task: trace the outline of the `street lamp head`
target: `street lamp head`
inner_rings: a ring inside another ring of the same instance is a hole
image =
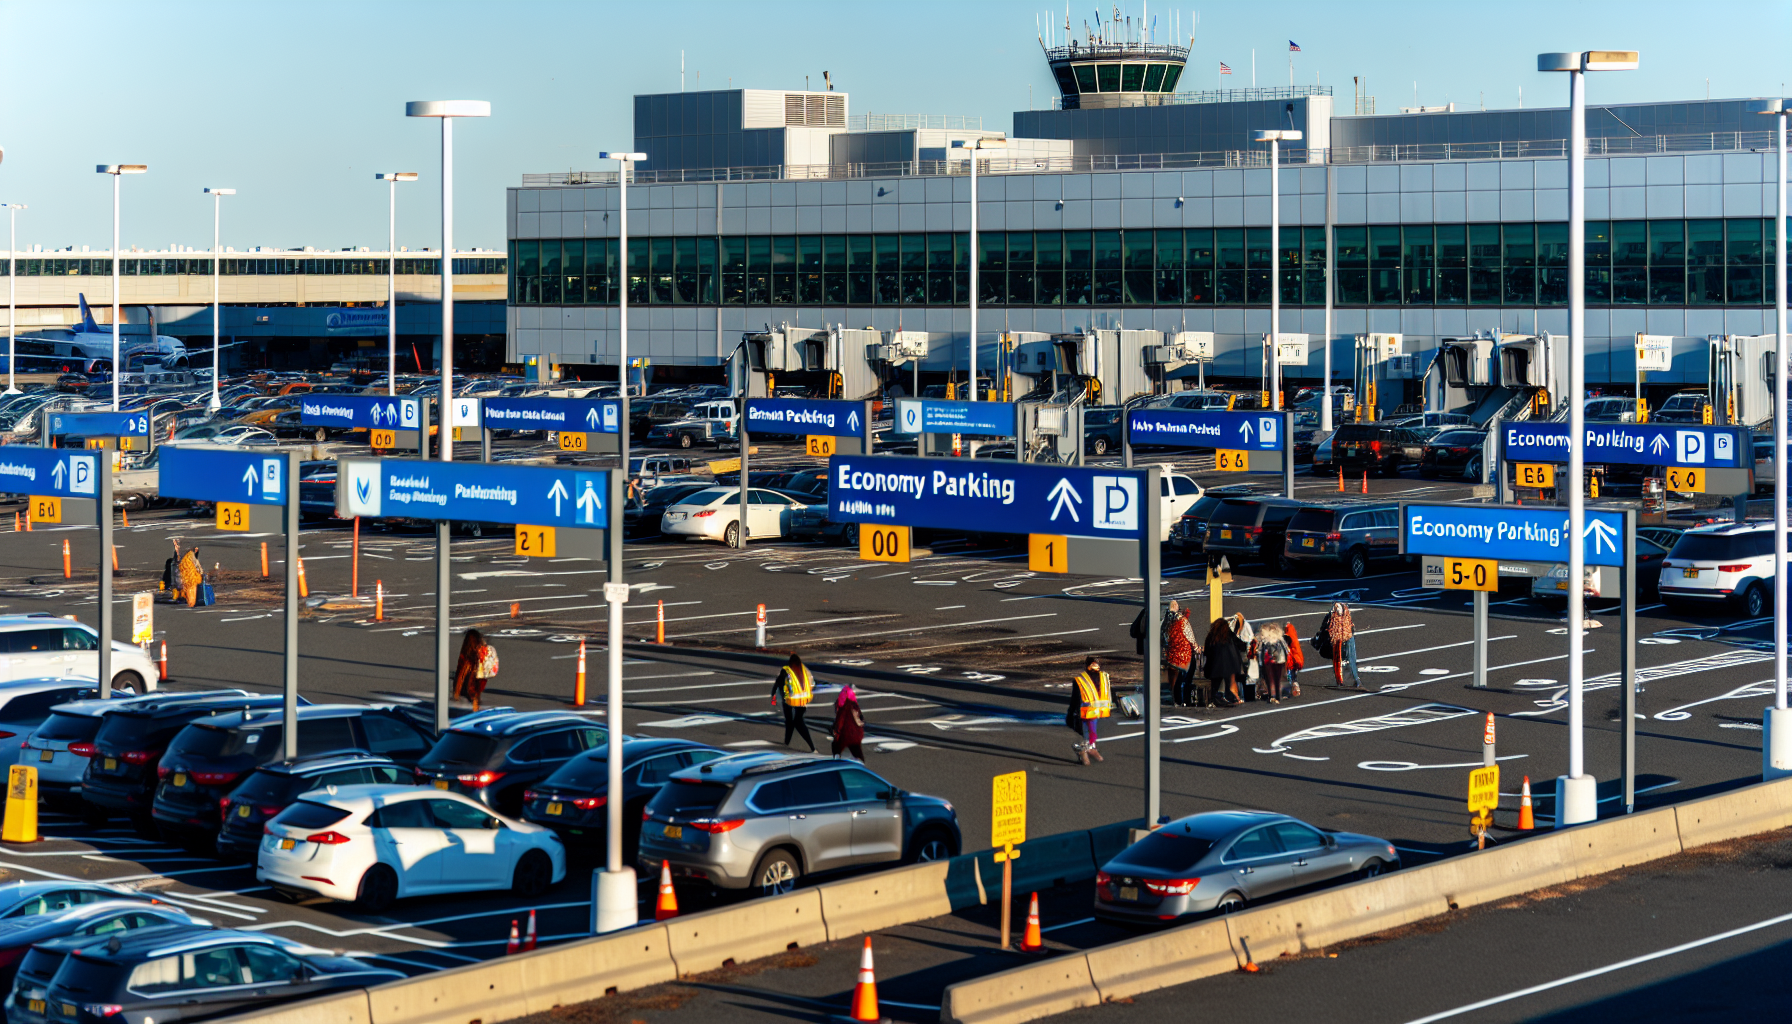
[[[0,203],[0,209],[19,210],[27,209],[28,208],[26,204],[11,203]]]
[[[1270,141],[1299,141],[1303,136],[1300,130],[1257,130],[1252,132],[1253,141],[1263,142]]]
[[[124,174],[135,174],[146,173],[148,169],[147,165],[139,164],[121,164],[117,165],[96,165],[96,173],[117,175]]]
[[[208,188],[204,188],[204,194],[217,196],[232,195],[236,194],[236,189],[218,188]]]
[[[605,151],[599,153],[599,159],[612,159],[627,162],[644,161],[648,159],[648,154],[636,152],[611,152]]]
[[[406,116],[413,117],[489,117],[491,112],[490,101],[460,100],[446,101],[409,101],[406,105]]]
[[[1544,72],[1567,72],[1637,70],[1639,63],[1637,51],[1596,50],[1592,51],[1550,53],[1539,54],[1537,58],[1537,70]]]
[[[376,180],[408,182],[418,180],[419,176],[417,172],[392,172],[390,173],[376,173]]]

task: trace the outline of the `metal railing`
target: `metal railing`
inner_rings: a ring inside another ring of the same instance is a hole
[[[1097,41],[1045,48],[1045,55],[1049,61],[1099,59],[1104,57],[1127,58],[1154,58],[1185,61],[1190,50],[1186,47],[1174,44],[1150,42],[1105,42]]]
[[[957,130],[982,131],[982,118],[978,116],[897,114],[867,113],[847,116],[847,130],[853,132],[907,130]]]
[[[1168,93],[1132,93],[1145,97],[1144,106],[1196,104],[1296,99],[1317,96],[1332,96],[1332,86],[1311,85],[1296,85],[1231,89],[1199,90]],[[1053,97],[1051,109],[1056,110],[1062,109],[1062,97]]]

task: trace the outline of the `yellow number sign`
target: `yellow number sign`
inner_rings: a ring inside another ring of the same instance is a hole
[[[376,449],[391,449],[397,447],[396,430],[372,429],[370,433],[370,447]]]
[[[1705,493],[1707,480],[1706,471],[1702,469],[1679,467],[1670,467],[1665,470],[1665,486],[1668,491],[1688,493]]]
[[[912,532],[909,526],[865,525],[860,526],[860,554],[862,559],[889,562],[910,562]]]
[[[28,504],[28,515],[31,523],[60,523],[62,518],[62,506],[60,497],[48,496],[30,496]]]
[[[1467,808],[1477,816],[1487,815],[1497,808],[1499,803],[1499,769],[1498,764],[1475,769],[1470,773]]]
[[[588,450],[588,435],[584,432],[569,432],[563,431],[558,434],[558,446],[560,451],[579,452],[584,452]]]
[[[1517,486],[1525,488],[1551,489],[1555,487],[1555,466],[1549,463],[1535,464],[1520,463],[1515,465]]]
[[[556,557],[556,529],[552,527],[517,524],[515,528],[515,541],[514,554],[523,557]]]
[[[250,527],[250,508],[249,504],[221,502],[216,505],[216,528],[225,531],[248,531]]]
[[[1216,450],[1216,471],[1248,471],[1249,455],[1248,451],[1232,450]]]
[[[1027,773],[1023,771],[995,776],[993,782],[991,825],[991,846],[1002,847],[1022,844],[1026,838],[1026,811]]]
[[[1061,573],[1068,573],[1067,554],[1067,537],[1063,535],[1051,535],[1029,534],[1029,569],[1034,572]]]
[[[806,446],[808,455],[816,457],[829,457],[836,453],[836,438],[828,435],[807,435],[806,440]]]
[[[1495,591],[1499,589],[1497,560],[1491,559],[1477,559],[1447,558],[1445,562],[1445,589]]]

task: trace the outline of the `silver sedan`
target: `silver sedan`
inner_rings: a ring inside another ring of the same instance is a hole
[[[1097,875],[1096,916],[1118,921],[1161,922],[1209,912],[1233,913],[1253,903],[1301,889],[1377,875],[1400,866],[1396,848],[1385,840],[1351,833],[1325,832],[1285,815],[1258,811],[1227,811],[1196,814],[1162,825],[1106,863]]]

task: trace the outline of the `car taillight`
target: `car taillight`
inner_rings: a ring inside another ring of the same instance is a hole
[[[199,784],[208,785],[224,784],[234,781],[240,773],[230,772],[193,772],[190,777]]]
[[[693,518],[699,518],[711,516],[716,513],[717,509],[704,509],[693,514]]]
[[[1452,447],[1449,449],[1451,454],[1456,455],[1465,455],[1470,452],[1470,448],[1466,447]]]
[[[1190,894],[1199,883],[1199,878],[1187,879],[1151,880],[1144,880],[1143,884],[1148,891],[1160,897]]]
[[[1325,535],[1325,539],[1328,541],[1340,541],[1343,535],[1339,532],[1330,532]]]
[[[540,795],[531,789],[526,789],[523,794],[523,799],[525,802],[534,801]]]
[[[578,798],[570,801],[576,809],[587,810],[603,807],[607,804],[607,797],[603,796],[595,796],[597,797]]]
[[[326,845],[334,845],[348,843],[350,838],[332,830],[306,836],[306,841]]]
[[[1253,539],[1262,534],[1262,528],[1257,526],[1247,528],[1245,532]]]
[[[140,751],[125,751],[119,755],[119,759],[131,764],[141,765],[146,764],[155,759],[156,751]]]
[[[1743,564],[1736,564],[1720,565],[1716,568],[1719,572],[1730,573],[1745,572],[1751,567],[1745,563]]]
[[[67,748],[68,752],[79,756],[92,758],[95,753],[94,745],[90,742],[79,742],[69,744]]]
[[[710,834],[719,834],[739,828],[744,824],[744,819],[721,820],[715,819],[696,819],[689,823],[692,827]]]
[[[173,769],[165,765],[157,765],[157,772],[158,778],[166,779],[173,773]]]
[[[1378,440],[1370,442],[1370,448],[1373,453],[1379,454],[1381,450],[1381,442]]]
[[[108,1017],[122,1013],[123,1007],[117,1004],[94,1004],[82,1004],[82,1010],[91,1016]]]
[[[458,782],[473,788],[484,788],[504,777],[505,772],[483,771],[478,773],[468,774],[457,775]]]
[[[270,818],[279,814],[282,808],[275,806],[261,806],[256,809],[263,815]]]
[[[232,802],[228,797],[222,797],[218,800],[220,816],[227,815]]]
[[[1104,871],[1099,871],[1095,879],[1098,890],[1098,895],[1102,898],[1111,900],[1113,896],[1112,885],[1112,876]]]

